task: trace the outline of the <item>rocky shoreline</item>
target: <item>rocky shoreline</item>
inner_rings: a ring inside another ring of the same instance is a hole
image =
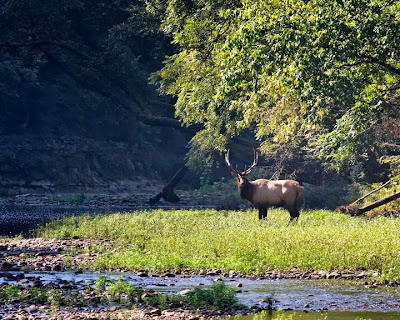
[[[115,244],[110,239],[91,239],[74,237],[69,239],[20,238],[6,239],[0,239],[0,292],[14,284],[23,290],[30,290],[34,288],[50,288],[40,276],[31,277],[30,272],[50,272],[57,275],[66,271],[78,274],[87,271],[93,270],[94,261],[102,253],[98,249],[104,247],[111,247]],[[157,319],[218,319],[227,315],[246,314],[264,309],[259,305],[252,308],[234,308],[226,310],[201,310],[199,313],[181,306],[175,307],[171,305],[166,308],[157,308],[139,307],[132,310],[124,304],[107,305],[91,304],[92,299],[100,299],[92,292],[87,292],[82,284],[60,280],[51,284],[51,290],[58,289],[71,295],[71,289],[77,295],[86,292],[82,297],[83,301],[88,301],[81,306],[60,306],[56,308],[49,301],[40,304],[36,301],[14,299],[6,303],[0,310],[0,316],[6,319],[145,319],[157,317]],[[269,270],[262,274],[249,276],[258,279],[334,279],[353,280],[372,288],[380,285],[393,286],[400,284],[395,282],[377,284],[374,280],[376,274],[362,270],[346,271],[318,271],[306,272],[294,268],[288,272]],[[226,271],[214,268],[206,270],[193,271],[189,270],[167,270],[162,273],[154,273],[144,270],[136,270],[136,275],[141,278],[150,277],[189,277],[201,275],[206,276],[214,276],[216,280],[237,279],[236,291],[241,292],[240,279],[247,276],[231,271]],[[130,270],[107,270],[124,273]],[[25,294],[30,295],[29,291]]]
[[[95,239],[74,237],[69,239],[22,238],[6,239],[0,239],[0,271],[27,271],[31,270],[40,271],[61,271],[66,270],[79,272],[88,270],[92,272],[95,259],[101,254],[100,247],[111,247],[115,244],[109,239]],[[158,274],[143,270],[136,270],[137,274],[142,277],[155,276],[162,276],[166,274],[170,276],[188,276],[195,275],[229,277],[248,277],[260,279],[316,279],[354,280],[361,281],[368,285],[379,285],[374,282],[374,278],[378,276],[378,272],[370,272],[363,270],[335,270],[327,271],[321,270],[311,271],[303,271],[297,268],[293,268],[286,272],[274,270],[268,270],[263,273],[250,275],[245,275],[239,274],[233,271],[225,271],[214,267],[213,269],[192,271],[188,270],[183,271],[177,270],[167,270],[163,273]],[[388,282],[380,285],[392,286],[400,285],[400,282]],[[125,272],[131,272],[132,270],[115,269],[106,271]]]

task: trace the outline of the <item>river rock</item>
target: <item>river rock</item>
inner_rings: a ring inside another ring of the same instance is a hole
[[[229,277],[232,278],[237,276],[237,273],[235,271],[231,270],[230,270],[228,274]]]
[[[35,280],[32,285],[32,288],[36,288],[43,287],[43,283],[39,280]]]
[[[164,273],[162,276],[165,277],[176,277],[176,274],[169,272]]]
[[[57,265],[53,265],[51,268],[51,271],[61,271],[62,270],[62,266],[58,264]]]
[[[21,272],[21,273],[16,274],[15,277],[17,280],[21,280],[25,278],[25,274]]]
[[[6,261],[2,263],[0,267],[1,270],[5,271],[9,271],[14,269],[14,264],[11,263]]]
[[[331,273],[327,274],[326,278],[329,279],[336,279],[340,277],[340,273],[336,271],[332,271],[334,272],[329,272]]]
[[[150,309],[145,311],[144,314],[150,316],[160,316],[162,312],[161,311],[161,310],[157,308],[155,309]]]
[[[185,296],[188,294],[192,293],[193,292],[195,291],[190,289],[184,289],[186,290],[182,290],[178,292],[178,295]]]
[[[327,272],[322,270],[318,272],[318,274],[320,277],[321,278],[326,278],[327,276]]]
[[[137,275],[139,277],[148,277],[148,273],[144,272],[138,272]]]

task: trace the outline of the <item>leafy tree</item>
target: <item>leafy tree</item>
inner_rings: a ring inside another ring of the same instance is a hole
[[[177,53],[168,57],[162,70],[152,78],[159,83],[162,92],[176,96],[176,116],[186,125],[200,123],[205,127],[195,135],[191,142],[190,163],[195,164],[199,155],[210,157],[214,151],[223,152],[229,139],[246,129],[253,130],[265,153],[279,152],[283,146],[290,145],[325,159],[329,165],[339,170],[381,156],[385,151],[382,146],[396,138],[387,131],[389,122],[397,123],[400,116],[399,100],[400,86],[400,5],[399,1],[375,0],[294,0],[290,1],[262,0],[221,1],[147,0],[149,12],[157,12],[162,21],[162,30],[172,37],[178,49]]]

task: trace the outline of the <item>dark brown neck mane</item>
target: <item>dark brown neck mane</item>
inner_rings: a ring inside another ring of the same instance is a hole
[[[255,188],[247,179],[247,178],[244,177],[243,179],[243,183],[242,184],[238,183],[238,187],[239,193],[242,199],[244,199],[250,201],[252,200]]]

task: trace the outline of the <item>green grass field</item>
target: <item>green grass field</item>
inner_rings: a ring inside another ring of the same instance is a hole
[[[108,238],[116,240],[116,246],[111,249],[102,249],[102,256],[96,260],[94,268],[98,270],[105,270],[110,268],[143,269],[156,271],[189,269],[199,271],[203,269],[214,268],[248,274],[262,273],[269,269],[284,271],[297,267],[305,271],[318,270],[347,270],[362,269],[379,272],[381,280],[400,280],[400,219],[383,217],[369,219],[349,216],[325,210],[303,211],[298,222],[293,224],[288,224],[289,216],[287,210],[269,210],[268,221],[259,221],[257,211],[180,210],[172,211],[155,210],[119,214],[72,217],[52,222],[37,231],[38,236],[49,238],[62,238],[75,236],[97,238]]]

